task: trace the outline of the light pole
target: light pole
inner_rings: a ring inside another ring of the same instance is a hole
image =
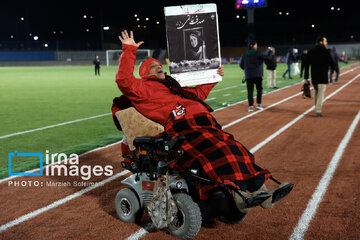
[[[248,36],[248,44],[251,40],[255,40],[255,8],[248,8],[246,9],[247,13],[247,18]]]

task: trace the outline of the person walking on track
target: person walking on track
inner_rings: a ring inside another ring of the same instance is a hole
[[[275,53],[275,48],[271,47],[270,46],[269,50],[272,51],[273,56],[272,56],[271,60],[267,60],[265,61],[267,72],[267,84],[268,88],[277,88],[276,83],[276,69],[277,65]]]
[[[330,70],[329,83],[333,84],[332,83],[332,78],[334,71],[336,75],[335,74],[334,84],[338,84],[339,72],[339,61],[343,62],[347,64],[348,62],[339,57],[339,55],[338,55],[335,47],[332,47],[331,51],[330,49],[330,54],[334,63],[335,68],[331,68]]]
[[[272,51],[268,51],[268,54],[266,54],[257,50],[257,45],[256,41],[250,41],[249,48],[243,56],[241,57],[240,66],[244,71],[248,94],[248,104],[249,106],[248,111],[250,112],[254,111],[254,105],[253,95],[254,85],[256,85],[257,95],[256,99],[257,103],[256,109],[263,109],[261,102],[262,102],[262,90],[263,64],[265,60],[271,61],[272,55]]]
[[[292,80],[291,73],[291,65],[295,62],[294,49],[290,49],[287,54],[286,57],[287,69],[282,76],[285,80],[286,76],[287,73],[288,75],[290,80],[291,78]]]
[[[335,68],[334,63],[330,55],[329,51],[326,47],[328,43],[326,36],[319,36],[316,40],[316,46],[309,51],[305,68],[305,79],[309,79],[309,69],[311,66],[311,81],[314,88],[314,97],[315,103],[316,117],[323,117],[322,110],[323,101],[324,95],[326,88],[327,83],[328,85],[328,71],[329,67]]]

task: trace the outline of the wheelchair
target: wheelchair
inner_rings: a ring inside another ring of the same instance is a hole
[[[134,145],[138,150],[136,158],[130,160],[125,158],[121,163],[122,167],[134,173],[121,182],[129,187],[119,190],[115,199],[115,207],[118,217],[125,222],[138,222],[143,215],[147,205],[152,201],[154,185],[158,178],[165,175],[169,171],[168,179],[171,192],[178,209],[176,217],[166,229],[173,236],[183,239],[189,239],[194,237],[199,232],[203,222],[216,218],[224,222],[231,224],[238,223],[244,220],[247,214],[239,211],[230,190],[236,190],[233,186],[213,181],[202,175],[201,169],[189,169],[183,172],[177,172],[171,168],[171,164],[176,161],[182,156],[183,152],[180,148],[185,136],[179,136],[172,138],[163,134],[161,137],[138,137],[134,139]],[[260,205],[263,201],[271,196],[267,193],[263,193],[251,198],[244,197],[239,190],[238,193],[244,201],[245,207],[249,208]],[[200,200],[198,192],[198,183],[205,184],[217,185],[207,200]]]

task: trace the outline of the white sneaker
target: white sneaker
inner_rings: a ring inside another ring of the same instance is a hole
[[[249,112],[253,112],[254,111],[254,107],[253,106],[249,106],[248,111]]]
[[[257,104],[256,108],[260,110],[263,110],[264,109],[261,104]]]

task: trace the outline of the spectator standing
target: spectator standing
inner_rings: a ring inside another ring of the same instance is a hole
[[[307,59],[307,64],[305,67],[305,79],[309,79],[309,68],[311,65],[311,78],[312,84],[314,88],[314,97],[315,103],[316,117],[323,117],[322,110],[323,101],[324,95],[326,88],[327,83],[328,85],[328,71],[329,67],[334,68],[334,63],[331,58],[330,53],[326,47],[328,42],[326,36],[319,36],[316,41],[316,46],[309,51]]]
[[[254,85],[256,85],[257,95],[256,99],[257,103],[256,108],[260,110],[263,109],[261,102],[262,102],[262,88],[263,66],[263,62],[266,60],[270,60],[272,56],[272,52],[269,50],[267,55],[257,50],[257,45],[256,41],[250,41],[249,44],[248,49],[245,54],[241,57],[240,66],[245,72],[245,78],[247,86],[248,96],[248,102],[249,106],[248,111],[250,112],[254,111],[254,102],[253,95]]]
[[[339,72],[339,61],[346,63],[348,62],[344,60],[338,56],[335,46],[334,48],[333,46],[330,52],[331,57],[334,63],[334,68],[331,68],[330,71],[329,83],[332,83],[332,77],[335,70],[336,73],[334,81],[334,84],[338,84]]]
[[[346,52],[344,51],[342,51],[340,58],[345,61],[349,61],[347,59]]]
[[[286,56],[287,69],[283,75],[284,80],[287,77],[285,77],[288,72],[289,79],[293,79],[291,77],[291,66],[294,61],[295,61],[294,52],[293,54],[293,49],[289,50]]]
[[[298,49],[294,48],[293,50],[294,60],[293,67],[294,65],[294,75],[296,75],[300,74],[299,66],[297,65],[299,65],[298,60],[299,62],[299,58]]]
[[[276,85],[276,69],[277,65],[275,53],[275,48],[271,47],[269,47],[269,51],[273,52],[272,53],[272,56],[270,60],[266,60],[265,62],[267,71],[267,82],[268,88],[277,88]]]
[[[307,59],[308,50],[304,49],[306,50],[303,50],[303,52],[300,57],[301,63],[301,67],[300,76],[302,79],[303,75],[303,71],[304,72]]]
[[[96,56],[93,62],[93,64],[95,67],[95,75],[99,75],[100,77],[100,71],[101,63],[99,57],[100,56]]]

